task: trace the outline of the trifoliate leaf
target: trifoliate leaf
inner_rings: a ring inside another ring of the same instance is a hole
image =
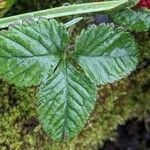
[[[113,15],[112,16],[115,23],[124,27],[129,30],[139,32],[146,31],[150,29],[150,14],[147,10],[147,12],[142,10],[135,10],[137,11],[130,9],[126,9]]]
[[[65,50],[68,45],[68,34],[65,27],[57,22],[53,20],[40,19],[37,24],[34,20],[25,21],[23,25],[10,26],[8,31],[1,31],[0,34],[0,76],[7,80],[12,82],[10,83],[14,83],[18,86],[27,86],[36,85],[40,83],[43,79],[47,78],[48,74],[52,74],[53,70],[57,65],[60,59],[61,53]]]
[[[137,51],[135,43],[129,33],[124,32],[121,28],[115,29],[109,25],[105,25],[97,27],[90,27],[87,31],[83,31],[76,41],[75,47],[75,51],[69,50],[70,46],[68,44],[68,34],[65,26],[53,20],[41,19],[37,22],[31,20],[25,22],[21,25],[17,25],[10,27],[8,31],[0,31],[0,76],[9,81],[19,86],[27,86],[36,85],[41,82],[38,93],[39,103],[38,111],[39,119],[42,124],[44,131],[54,140],[58,141],[71,139],[80,132],[87,121],[94,107],[96,99],[96,84],[105,84],[109,82],[111,83],[116,80],[120,79],[131,72],[135,67],[137,63]]]
[[[96,91],[95,87],[86,76],[83,75],[79,72],[71,65],[69,64],[65,61],[63,61],[57,69],[55,73],[50,77],[49,78],[40,89],[40,91],[38,94],[39,100],[39,104],[38,113],[40,117],[39,116],[41,124],[42,123],[44,131],[54,140],[60,141],[63,140],[71,139],[80,132],[87,121],[91,112],[93,109],[95,103],[96,97]]]
[[[87,31],[85,30],[82,32],[80,36],[76,39],[75,52],[75,56],[76,60],[80,65],[83,69],[88,77],[97,84],[102,84],[111,83],[122,78],[130,73],[135,68],[138,61],[137,58],[137,50],[136,45],[134,40],[129,33],[124,32],[123,29],[119,28],[115,29],[109,25],[100,25],[102,26],[94,27],[90,27]]]

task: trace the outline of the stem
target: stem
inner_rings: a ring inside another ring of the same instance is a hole
[[[77,17],[79,18],[74,18],[74,19],[66,23],[65,24],[66,28],[67,28],[74,25],[83,19],[83,17]]]
[[[110,11],[116,8],[121,8],[125,5],[128,4],[128,0],[122,0],[120,1],[110,1],[98,2],[88,3],[72,5],[68,6],[58,7],[50,9],[42,10],[43,11],[38,11],[30,13],[27,13],[19,15],[8,17],[0,19],[0,28],[4,28],[9,26],[11,24],[17,22],[21,22],[26,19],[31,18],[37,21],[39,17],[49,18],[53,18],[65,16],[80,14],[90,13],[95,12],[105,12]]]

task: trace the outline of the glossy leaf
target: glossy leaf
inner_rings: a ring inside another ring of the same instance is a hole
[[[75,58],[77,62],[79,62],[80,65],[83,69],[88,77],[97,84],[101,84],[112,83],[115,81],[120,79],[129,74],[135,68],[138,61],[137,58],[137,50],[136,45],[134,40],[130,34],[124,31],[121,28],[113,29],[113,27],[109,25],[101,25],[97,27],[95,26],[83,31],[80,36],[76,39],[75,54]]]
[[[49,78],[40,89],[40,91],[38,94],[39,100],[39,104],[38,113],[40,117],[39,116],[41,124],[42,123],[44,131],[54,140],[60,141],[61,140],[66,140],[71,139],[80,132],[83,127],[87,121],[91,112],[93,109],[95,103],[96,97],[96,91],[95,87],[86,76],[83,75],[79,72],[71,65],[64,61],[60,64],[60,66],[59,67],[54,74],[50,77]]]
[[[122,11],[117,13],[112,16],[115,23],[124,27],[129,30],[138,32],[147,31],[150,29],[150,13],[142,10],[135,10],[137,11],[130,9],[126,9]]]
[[[52,74],[53,70],[57,65],[60,59],[61,54],[68,44],[68,34],[65,29],[64,25],[60,24],[53,20],[49,21],[45,19],[40,19],[37,24],[34,20],[25,21],[23,25],[10,26],[8,31],[1,31],[0,34],[0,76],[4,79],[11,82],[16,84],[18,86],[25,86],[38,85],[42,80],[47,78],[48,74]]]
[[[123,7],[125,8],[126,4],[128,4],[128,0],[123,0],[116,2],[117,1],[103,2],[99,2],[87,3],[77,4],[66,6],[59,7],[43,10],[38,11],[34,12],[27,13],[19,15],[8,17],[0,19],[0,28],[5,28],[9,26],[11,24],[16,22],[20,22],[20,23],[25,19],[31,18],[35,20],[36,21],[41,17],[47,18],[47,19],[59,17],[74,15],[81,14],[97,12],[108,12],[111,10],[117,9],[117,10]]]
[[[38,22],[32,20],[28,20],[21,25],[10,26],[8,31],[5,30],[0,32],[0,76],[4,79],[19,86],[26,86],[37,85],[40,83],[38,94],[38,111],[39,119],[45,132],[54,140],[58,141],[71,139],[80,132],[86,123],[94,107],[96,99],[96,84],[105,84],[109,82],[111,83],[123,77],[131,72],[135,67],[137,63],[137,51],[135,42],[129,33],[124,32],[122,28],[115,29],[109,25],[97,26],[99,27],[93,26],[86,31],[84,30],[78,38],[77,38],[74,51],[70,51],[68,42],[69,38],[68,33],[66,30],[66,26],[53,20],[40,19]]]

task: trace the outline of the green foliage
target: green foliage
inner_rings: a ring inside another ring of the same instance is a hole
[[[123,29],[119,28],[115,29],[109,25],[104,25],[97,27],[93,27],[93,26],[86,31],[84,30],[81,34],[77,39],[76,41],[75,54],[76,55],[80,65],[91,80],[91,81],[95,81],[95,84],[103,84],[112,83],[115,81],[120,79],[130,73],[135,67],[138,61],[137,58],[138,51],[137,50],[135,42],[133,38],[130,34],[123,31]]]
[[[39,93],[40,106],[38,110],[40,120],[43,124],[43,127],[46,133],[47,133],[55,140],[64,140],[71,139],[81,131],[81,130],[84,126],[90,114],[93,109],[96,99],[96,97],[95,86],[91,84],[90,80],[79,72],[72,66],[66,62],[62,62],[62,65],[58,67],[58,68],[54,74],[45,82]]]
[[[83,130],[72,142],[66,143],[56,143],[48,139],[42,132],[41,128],[36,119],[37,118],[35,110],[36,99],[35,98],[35,91],[24,88],[17,88],[13,86],[9,85],[4,82],[0,84],[1,91],[0,92],[0,104],[3,105],[3,112],[0,113],[0,129],[2,129],[0,132],[0,141],[1,149],[5,150],[7,146],[10,149],[20,150],[23,149],[58,150],[70,150],[68,149],[77,150],[97,150],[97,144],[102,147],[104,140],[109,139],[115,139],[117,133],[114,133],[114,129],[116,129],[119,124],[123,124],[127,119],[135,117],[141,118],[146,117],[150,112],[150,101],[149,88],[146,88],[150,81],[150,67],[137,72],[133,74],[130,77],[115,83],[116,84],[104,86],[99,89],[98,100],[94,111],[87,124]],[[141,47],[141,53],[145,55],[149,56],[149,42],[143,43],[142,40]],[[17,105],[12,105],[16,102],[17,100]],[[6,104],[11,101],[11,104]],[[142,46],[144,43],[144,47]]]
[[[59,25],[57,22],[53,21],[49,22],[46,20],[41,19],[38,24],[32,20],[24,23],[22,26],[18,25],[10,27],[8,31],[3,30],[0,34],[0,50],[1,48],[0,61],[1,67],[0,71],[1,77],[2,77],[8,81],[11,81],[11,83],[15,83],[18,86],[29,86],[36,85],[40,84],[42,80],[48,77],[48,74],[51,75],[54,69],[58,63],[59,61],[58,55],[60,55],[59,53],[63,52],[64,51],[67,45],[68,37],[65,27],[63,25]]]
[[[150,81],[150,69],[147,63],[150,57],[150,39],[148,31],[147,33],[136,34],[135,37],[139,45],[140,49],[140,60],[141,64],[135,72],[127,78],[115,83],[106,86],[102,86],[99,90],[97,97],[97,101],[96,106],[91,116],[83,130],[73,141],[65,143],[56,143],[52,141],[42,132],[41,127],[37,121],[36,108],[36,100],[35,94],[38,90],[26,88],[19,88],[1,81],[0,82],[0,149],[3,150],[9,149],[12,150],[27,150],[31,149],[40,150],[83,150],[97,150],[97,144],[98,147],[103,145],[104,140],[109,139],[114,140],[116,136],[116,133],[114,133],[114,129],[116,129],[119,124],[123,124],[126,120],[134,117],[141,118],[147,117],[150,113],[150,91],[149,87]],[[29,0],[19,0],[16,5],[8,15],[17,14],[34,11],[34,6],[36,10],[43,9],[51,7],[50,3],[54,7],[62,5],[63,1],[60,0],[56,1],[42,0],[33,6],[33,2]],[[83,28],[85,23],[85,18],[80,25],[76,29],[72,31],[75,36],[77,30],[82,30],[78,28]],[[75,3],[79,3],[77,1],[69,0],[72,4]],[[25,3],[28,4],[25,8]],[[74,38],[71,34],[72,40]],[[81,0],[80,2],[86,2]],[[92,1],[90,0],[85,0],[87,1]]]
[[[69,42],[69,35],[64,25],[57,22],[58,21],[52,20],[41,19],[37,22],[31,20],[24,22],[23,25],[16,25],[9,27],[9,31],[3,30],[0,34],[0,51],[1,49],[0,58],[0,75],[6,80],[19,86],[25,86],[40,85],[38,94],[39,102],[38,114],[44,130],[51,138],[58,141],[63,140],[72,139],[75,135],[79,133],[87,121],[94,107],[96,96],[96,84],[102,84],[111,83],[129,74],[135,67],[137,63],[137,50],[136,45],[131,35],[123,30],[122,28],[115,29],[109,25],[95,26],[83,31],[80,36],[76,39],[75,50],[70,49]]]
[[[144,31],[148,31],[150,28],[150,14],[147,10],[147,12],[143,10],[138,10],[126,9],[122,11],[117,13],[112,16],[115,23],[122,26],[131,31],[141,32]]]
[[[41,17],[47,18],[47,19],[59,17],[75,15],[88,13],[99,12],[108,12],[112,10],[117,9],[117,10],[121,8],[126,4],[128,4],[128,0],[121,0],[123,1],[115,2],[117,1],[103,2],[87,3],[72,5],[66,6],[49,9],[33,12],[28,13],[20,15],[12,16],[13,17],[8,17],[1,19],[0,20],[0,28],[5,28],[12,24],[16,22],[22,22],[23,20],[31,18],[35,20],[36,21]]]
[[[141,0],[128,0],[128,7],[133,7],[137,5],[137,3]],[[116,1],[123,1],[121,0],[113,0]],[[104,0],[107,1],[112,1],[110,0]]]

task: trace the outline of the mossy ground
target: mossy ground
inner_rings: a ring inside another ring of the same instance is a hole
[[[97,101],[95,108],[87,124],[80,134],[75,139],[70,142],[66,143],[59,143],[51,141],[42,130],[40,125],[38,119],[36,112],[36,88],[18,88],[13,85],[8,84],[4,81],[0,81],[0,150],[63,150],[84,150],[97,149],[97,145],[102,146],[104,140],[109,138],[113,140],[117,137],[115,130],[119,124],[123,124],[127,120],[134,117],[139,118],[145,118],[149,117],[150,113],[150,72],[150,32],[145,33],[135,34],[136,40],[139,44],[140,54],[139,64],[134,72],[129,76],[113,84],[109,84],[98,88],[99,89]]]

